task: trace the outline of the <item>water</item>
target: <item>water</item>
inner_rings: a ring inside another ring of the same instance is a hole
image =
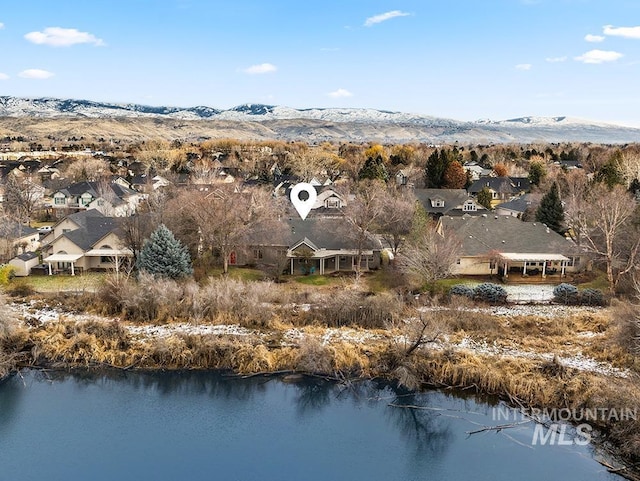
[[[0,384],[0,480],[190,480],[260,481],[313,480],[552,480],[619,480],[594,461],[589,446],[531,446],[533,425],[525,425],[497,433],[493,431],[470,435],[466,433],[485,425],[505,424],[490,418],[496,405],[434,391],[413,396],[399,394],[387,387],[357,382],[351,390],[326,382],[307,382],[295,385],[267,379],[232,380],[213,373],[184,372],[176,373],[39,373],[29,372]],[[425,410],[390,407],[390,403],[431,407]]]

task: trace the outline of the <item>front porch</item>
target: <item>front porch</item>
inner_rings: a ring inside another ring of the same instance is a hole
[[[358,253],[351,251],[330,251],[322,249],[305,256],[295,255],[295,253],[290,252],[288,256],[290,264],[289,269],[291,275],[298,274],[317,274],[321,275],[330,274],[335,272],[356,271],[358,263]],[[373,251],[366,251],[361,253],[361,262],[360,269],[365,272],[374,267],[374,260]]]

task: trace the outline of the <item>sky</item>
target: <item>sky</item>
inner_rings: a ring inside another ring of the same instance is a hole
[[[501,120],[526,116],[565,116],[640,127],[640,0],[628,0],[214,0],[25,0],[6,2],[0,10],[0,95],[65,98],[184,107],[203,105],[224,109],[246,103],[261,103],[299,108],[332,107],[374,108],[462,120]]]

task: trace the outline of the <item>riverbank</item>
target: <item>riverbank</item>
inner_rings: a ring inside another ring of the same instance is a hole
[[[635,409],[640,398],[637,382],[638,360],[616,343],[617,329],[613,309],[555,306],[482,306],[466,304],[455,306],[406,306],[400,315],[389,315],[387,328],[365,328],[354,326],[330,327],[316,319],[317,299],[306,297],[307,303],[283,303],[268,308],[271,318],[253,322],[224,322],[224,318],[192,320],[176,319],[159,322],[131,322],[120,316],[106,316],[85,312],[70,312],[64,302],[56,304],[50,299],[35,298],[11,303],[4,315],[15,320],[5,328],[2,347],[15,366],[36,368],[111,367],[122,369],[225,369],[244,375],[258,375],[276,372],[307,373],[343,381],[364,378],[383,378],[417,390],[431,387],[471,391],[499,396],[514,405],[527,408],[570,409]],[[632,465],[640,451],[640,420],[597,419],[591,424],[603,434],[597,442]]]

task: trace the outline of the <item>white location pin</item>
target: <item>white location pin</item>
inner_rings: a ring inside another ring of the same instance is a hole
[[[290,200],[302,219],[305,220],[316,201],[317,197],[317,193],[315,187],[308,183],[298,183],[291,189],[290,196]],[[308,195],[306,199],[301,199],[300,194],[305,191]]]

